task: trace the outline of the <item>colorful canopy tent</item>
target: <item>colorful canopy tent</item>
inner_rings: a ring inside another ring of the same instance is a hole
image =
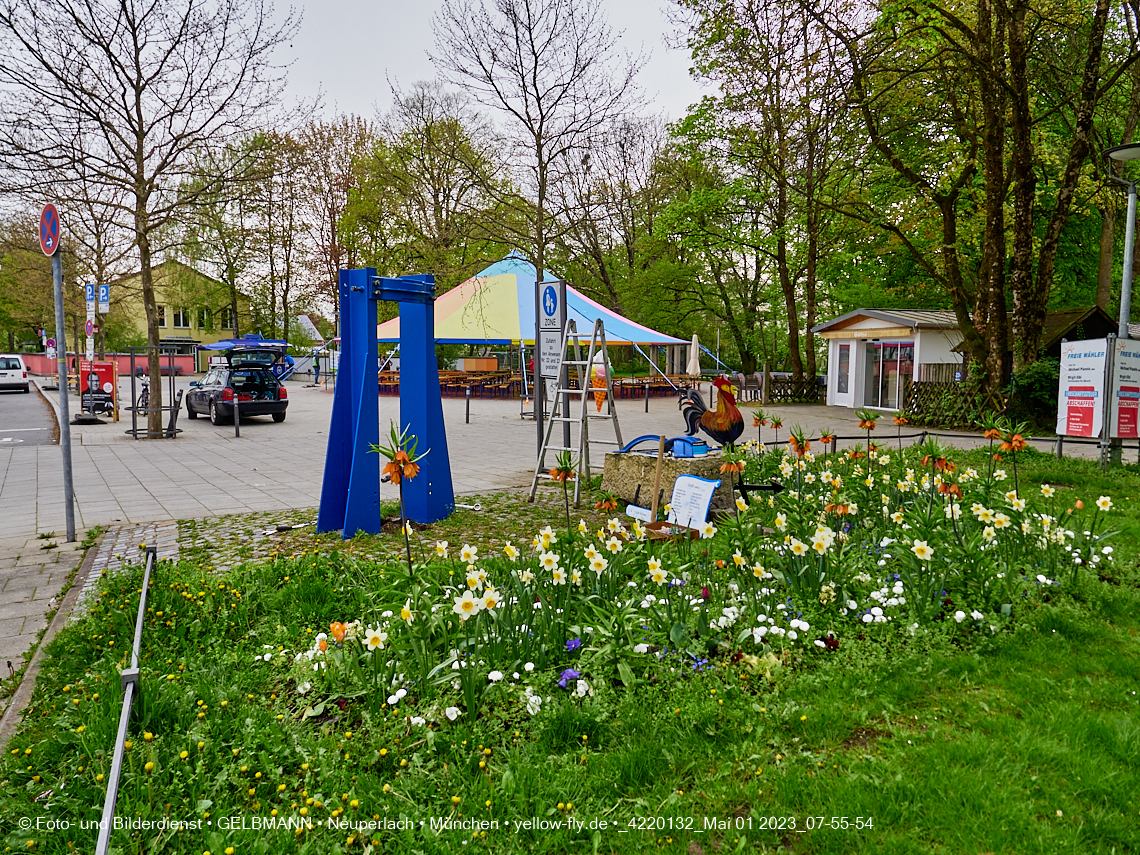
[[[434,300],[436,343],[506,345],[522,343],[534,345],[536,268],[530,263],[512,254]],[[634,322],[595,302],[567,285],[568,319],[575,320],[580,336],[588,340],[596,318],[602,318],[608,345],[686,345],[687,341],[669,336]],[[400,335],[399,318],[377,325],[377,339],[384,343],[398,343]]]

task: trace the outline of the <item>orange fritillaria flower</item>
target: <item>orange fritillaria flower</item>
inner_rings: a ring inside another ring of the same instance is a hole
[[[983,437],[988,440],[993,440],[1000,439],[1002,435],[1000,429],[992,428],[984,432]]]
[[[402,479],[402,467],[394,461],[390,461],[385,466],[383,470],[383,474],[389,477],[392,484],[399,484]]]
[[[902,426],[908,424],[908,420],[902,416],[894,416],[893,419],[893,423],[897,426]]]
[[[573,478],[573,471],[568,471],[560,469],[556,467],[551,469],[549,472],[550,477],[554,480],[560,483],[564,483]]]
[[[832,443],[835,439],[835,434],[825,434],[820,437],[819,441],[824,444],[828,444]]]
[[[1018,434],[1014,434],[1010,440],[1010,444],[1013,451],[1022,451],[1027,445],[1027,443],[1022,435]]]
[[[746,465],[742,462],[738,462],[726,461],[720,468],[720,472],[725,473],[733,473],[742,472]]]
[[[761,427],[767,425],[767,419],[763,418],[759,416],[754,416],[753,427]]]
[[[874,420],[869,420],[865,419],[860,421],[858,425],[859,429],[874,430],[876,427],[877,422]]]
[[[611,498],[607,498],[595,503],[594,508],[602,510],[615,510],[617,507],[617,501]]]

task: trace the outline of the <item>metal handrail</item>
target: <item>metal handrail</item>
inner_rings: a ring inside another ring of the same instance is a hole
[[[156,558],[156,547],[149,544],[146,548],[146,561],[133,639],[130,667],[120,673],[121,685],[124,694],[111,767],[109,774],[96,848],[95,855],[107,855],[110,843],[110,835],[114,821],[117,792],[121,775],[126,740],[128,733],[132,705],[139,692],[139,656],[149,583]]]

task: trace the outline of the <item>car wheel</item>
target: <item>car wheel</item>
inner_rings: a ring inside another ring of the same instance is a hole
[[[198,414],[192,407],[188,398],[186,404],[187,417],[190,419],[198,419]]]
[[[272,415],[273,421],[279,423],[284,421],[286,417],[286,412],[281,412],[279,413],[273,413]]]
[[[211,400],[209,410],[210,416],[210,420],[213,425],[220,425],[223,423],[223,419],[220,412],[219,412],[215,401]]]

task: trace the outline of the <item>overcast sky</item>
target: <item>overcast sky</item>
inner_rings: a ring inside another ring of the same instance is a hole
[[[390,107],[389,79],[405,88],[418,81],[435,79],[436,74],[425,52],[433,46],[431,19],[441,0],[294,0],[297,9],[303,11],[303,22],[292,44],[295,60],[289,72],[289,92],[296,99],[310,100],[322,93],[326,118],[344,112],[371,118]],[[670,120],[681,118],[689,105],[700,100],[702,88],[688,76],[689,58],[684,50],[673,49],[666,45],[666,36],[672,32],[663,0],[608,0],[605,4],[611,27],[623,33],[622,42],[631,53],[644,52],[650,57],[638,81],[646,94],[650,113],[665,115]]]

